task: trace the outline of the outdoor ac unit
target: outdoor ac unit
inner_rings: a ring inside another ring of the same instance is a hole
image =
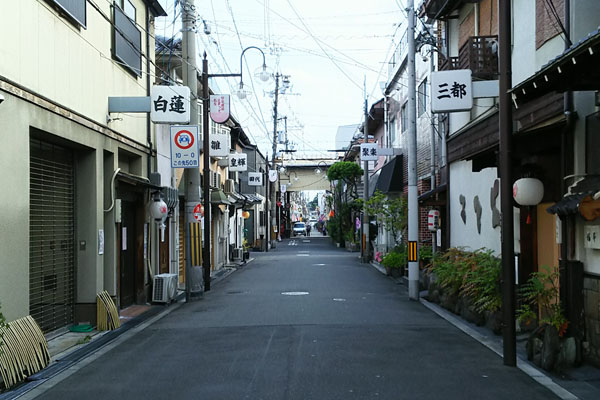
[[[177,288],[178,278],[177,274],[159,274],[154,277],[154,283],[153,296],[152,301],[157,302],[168,303],[174,299],[176,294]]]
[[[235,192],[235,188],[234,181],[231,179],[227,179],[225,182],[224,190],[226,194],[231,194]]]
[[[242,259],[243,257],[243,252],[244,252],[243,248],[234,248],[233,251],[233,259]]]

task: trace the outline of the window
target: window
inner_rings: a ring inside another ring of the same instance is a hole
[[[418,94],[417,101],[417,110],[418,114],[416,115],[421,116],[427,109],[427,79],[424,79],[419,86],[417,94]]]
[[[136,26],[135,22],[121,7],[126,7],[130,15],[133,11],[133,17],[135,17],[135,9],[128,0],[121,0],[114,3],[114,37],[113,56],[122,63],[125,68],[138,77],[141,77],[142,58],[141,43],[141,32]]]
[[[407,109],[407,102],[405,102],[402,106],[400,112],[400,121],[401,127],[400,125],[401,132],[405,132],[408,128]]]
[[[48,2],[68,15],[68,19],[74,22],[81,27],[86,28],[87,21],[86,18],[86,0],[48,0]]]

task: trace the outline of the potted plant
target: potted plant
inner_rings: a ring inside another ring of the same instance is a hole
[[[388,272],[387,274],[397,278],[404,275],[404,268],[406,264],[407,257],[405,252],[397,252],[393,251],[383,256],[382,263]]]
[[[249,253],[250,245],[247,240],[247,239],[244,238],[242,242],[243,252],[243,261],[245,261],[249,259]]]

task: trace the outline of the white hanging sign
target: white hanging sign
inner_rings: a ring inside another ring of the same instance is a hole
[[[230,172],[241,171],[247,171],[247,153],[235,153],[233,154],[229,154],[228,159],[228,167]]]
[[[190,89],[185,86],[174,86],[154,85],[151,91],[151,120],[156,123],[189,123],[190,119]]]
[[[379,148],[377,143],[362,143],[360,146],[360,157],[361,161],[374,161],[378,160],[379,156],[378,152]]]
[[[280,192],[282,193],[286,193],[287,189],[287,185],[285,184],[281,184],[280,187]]]
[[[184,126],[180,125],[172,125],[170,129],[171,166],[171,168],[199,168],[199,153],[198,149],[199,127],[196,125],[188,125]]]
[[[263,177],[262,173],[258,172],[249,172],[248,175],[248,185],[251,186],[262,186],[263,184]]]
[[[471,70],[466,69],[464,70],[455,70],[431,72],[431,85],[432,89],[431,102],[431,108],[434,113],[444,112],[463,111],[470,110],[473,105],[473,99]]]
[[[215,157],[228,157],[230,153],[230,137],[229,132],[223,129],[217,128],[215,132],[210,134],[209,137],[210,147],[209,152],[210,156]]]
[[[213,121],[220,124],[225,123],[229,119],[230,115],[230,96],[223,94],[219,94],[215,95],[210,95],[210,116]]]
[[[278,178],[278,174],[277,170],[269,170],[269,181],[272,182],[276,182]]]

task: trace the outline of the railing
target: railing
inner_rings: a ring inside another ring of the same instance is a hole
[[[498,40],[497,36],[471,36],[461,47],[459,51],[459,57],[452,57],[442,60],[439,70],[471,69],[473,78],[484,80],[496,79],[498,74]]]

